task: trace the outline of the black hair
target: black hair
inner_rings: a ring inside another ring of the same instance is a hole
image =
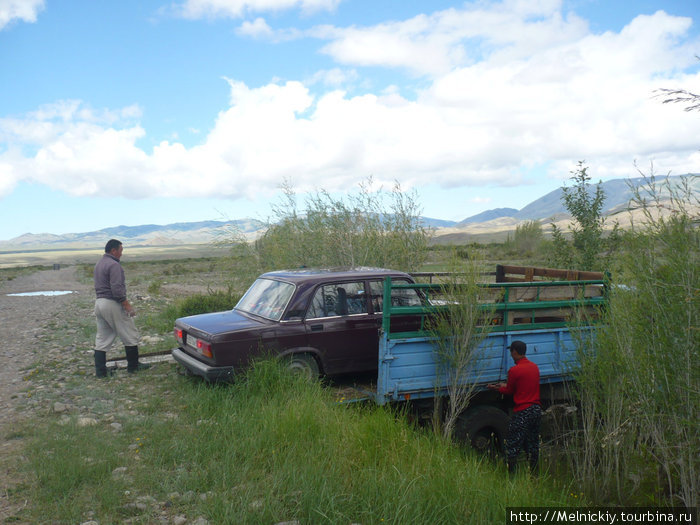
[[[109,253],[114,249],[118,249],[122,244],[122,242],[118,240],[114,239],[111,239],[106,243],[105,248],[105,253]]]
[[[516,341],[512,341],[511,345],[509,346],[509,350],[514,351],[518,354],[522,356],[526,355],[527,347],[525,342],[518,340],[514,340]]]

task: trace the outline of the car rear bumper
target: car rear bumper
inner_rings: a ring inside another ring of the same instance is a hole
[[[219,381],[230,381],[233,377],[234,370],[232,366],[210,366],[194,358],[179,348],[174,348],[171,353],[175,361],[182,365],[193,374],[200,376],[207,380],[212,382]]]

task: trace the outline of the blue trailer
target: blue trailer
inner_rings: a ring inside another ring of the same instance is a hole
[[[577,364],[578,347],[595,335],[595,327],[605,303],[607,286],[603,274],[590,272],[584,274],[561,270],[499,266],[497,274],[504,282],[482,284],[491,301],[481,305],[487,319],[481,329],[486,332],[475,354],[475,361],[459,380],[473,385],[474,389],[470,405],[460,416],[455,429],[456,436],[478,448],[502,444],[507,427],[510,400],[486,388],[486,384],[505,381],[508,370],[513,364],[507,349],[513,340],[523,340],[528,346],[527,358],[539,365],[541,376],[543,404],[547,405],[570,397],[568,387]],[[383,321],[379,342],[379,367],[374,400],[380,404],[408,401],[424,412],[424,418],[431,417],[435,399],[447,396],[448,382],[454,380],[441,364],[435,332],[427,328],[425,321],[450,307],[434,298],[445,288],[438,284],[414,284],[396,283],[388,276],[384,284]],[[426,300],[422,306],[403,306],[395,299],[401,295],[398,290],[417,289]],[[392,319],[420,316],[422,329],[409,332],[395,331]]]

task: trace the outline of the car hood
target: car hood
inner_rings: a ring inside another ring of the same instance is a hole
[[[220,312],[195,315],[178,319],[175,323],[186,328],[191,328],[197,331],[212,335],[249,330],[264,327],[270,323],[264,320],[248,316],[235,310]]]

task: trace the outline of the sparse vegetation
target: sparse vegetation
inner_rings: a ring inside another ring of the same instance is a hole
[[[10,281],[22,275],[26,275],[38,271],[49,268],[46,266],[36,265],[34,266],[16,267],[0,268],[0,284],[4,281]]]

